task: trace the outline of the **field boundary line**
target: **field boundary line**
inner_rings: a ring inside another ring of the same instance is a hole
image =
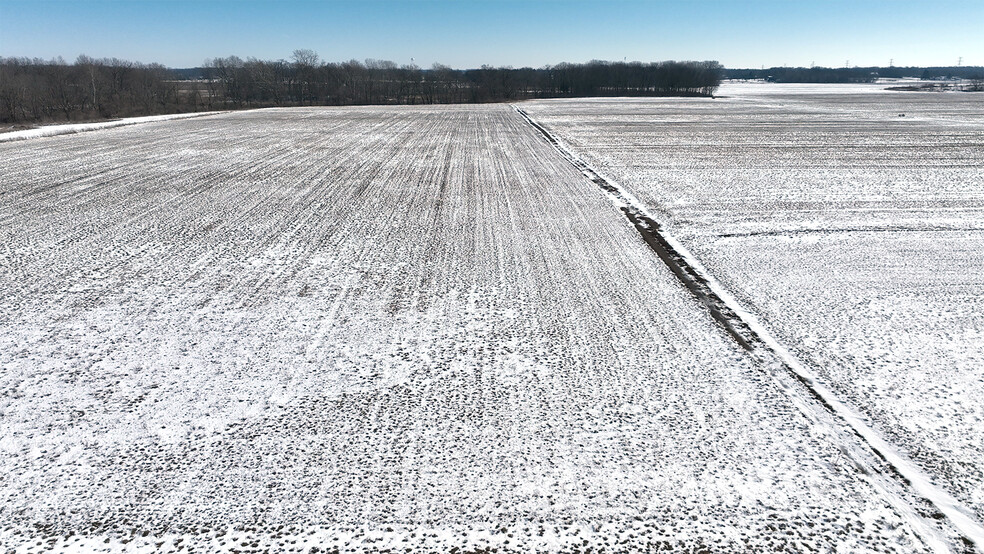
[[[117,120],[89,123],[52,125],[31,129],[0,133],[0,143],[64,135],[154,122],[187,119],[230,113],[229,111],[212,111],[210,112],[200,112],[162,115],[127,118]]]
[[[591,167],[525,111],[514,105],[514,109],[581,173],[601,188],[641,234],[643,239],[690,292],[709,309],[712,316],[735,341],[766,367],[768,372],[807,417],[819,423],[827,419],[820,411],[849,427],[860,446],[887,464],[895,476],[881,469],[850,444],[838,444],[856,467],[927,543],[935,551],[952,551],[945,545],[938,529],[914,509],[911,503],[892,490],[894,482],[932,505],[950,523],[965,542],[984,553],[984,526],[974,519],[973,512],[958,500],[933,482],[932,478],[870,426],[858,412],[839,399],[830,388],[798,360],[769,333],[756,316],[747,310],[722,286],[687,248],[665,231],[658,221],[635,196]],[[823,408],[811,408],[792,386],[796,386],[809,397],[818,402]],[[835,437],[840,434],[837,429],[830,429]]]

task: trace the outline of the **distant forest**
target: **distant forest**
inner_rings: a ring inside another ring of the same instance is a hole
[[[984,67],[976,66],[955,66],[951,67],[870,67],[828,68],[824,67],[798,68],[776,67],[764,69],[724,69],[723,74],[726,79],[763,80],[782,83],[858,83],[873,82],[880,78],[918,78],[926,80],[963,79],[977,80],[984,79]]]
[[[209,59],[202,68],[172,70],[158,64],[147,65],[116,59],[94,59],[82,55],[73,65],[63,61],[17,58],[0,58],[0,124],[88,120],[169,113],[278,106],[472,103],[509,101],[536,98],[603,96],[710,96],[719,86],[724,68],[716,62],[594,62],[519,69],[484,66],[478,69],[460,70],[437,64],[428,69],[376,60],[325,63],[311,50],[296,50],[291,61],[268,61],[233,57]]]
[[[969,90],[984,90],[984,67],[909,67],[725,69],[716,62],[616,62],[596,61],[580,64],[565,63],[537,68],[484,67],[460,71],[437,63],[428,69],[377,60],[325,63],[311,50],[296,50],[291,60],[269,61],[231,57],[210,59],[200,68],[170,69],[158,64],[143,64],[117,59],[95,59],[82,55],[71,65],[59,59],[0,58],[0,124],[29,124],[66,121],[79,121],[184,112],[280,106],[471,103],[512,101],[526,99],[601,96],[711,96],[723,79],[758,79],[783,83],[836,83],[871,82],[879,78],[968,79],[978,84]]]

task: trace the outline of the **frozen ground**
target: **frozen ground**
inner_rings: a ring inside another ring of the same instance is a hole
[[[115,120],[90,123],[85,123],[50,125],[32,129],[0,133],[0,143],[5,142],[31,139],[69,134],[145,123],[211,115],[220,112],[201,112],[197,113],[188,113],[124,118]]]
[[[0,543],[14,551],[68,550],[383,551],[577,551],[706,550],[943,551],[948,529],[926,527],[932,509],[858,471],[843,429],[812,415],[817,406],[779,384],[725,333],[650,251],[616,208],[508,106],[300,109],[245,112],[0,144],[0,366]]]
[[[789,348],[845,400],[864,413],[872,424],[984,521],[984,256],[984,97],[978,94],[885,92],[882,85],[795,85],[733,84],[723,86],[718,99],[591,100],[524,103],[522,108],[601,172],[611,176],[660,215],[673,234],[694,251],[706,267]]]

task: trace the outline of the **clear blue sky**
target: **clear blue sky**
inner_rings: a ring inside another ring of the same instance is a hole
[[[289,59],[293,49],[312,48],[326,61],[373,58],[428,67],[436,61],[462,69],[486,64],[536,67],[563,61],[614,60],[717,60],[729,67],[844,65],[887,65],[892,58],[896,65],[955,65],[961,56],[965,65],[984,65],[984,0],[673,0],[514,1],[506,0],[272,1],[134,0],[96,1],[0,0],[0,56],[57,57],[72,62],[79,54],[161,63],[171,67],[198,67],[205,58],[233,55],[271,59]]]

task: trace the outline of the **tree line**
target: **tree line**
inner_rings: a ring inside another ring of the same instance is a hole
[[[758,69],[726,69],[723,73],[725,78],[734,79],[764,80],[782,83],[869,83],[881,78],[919,78],[927,80],[948,79],[981,79],[984,74],[984,68],[977,66],[928,67],[896,67],[850,67],[838,68],[816,67],[777,67]]]
[[[159,64],[147,65],[113,58],[97,60],[81,55],[74,64],[67,64],[62,59],[49,60],[18,58],[0,58],[0,123],[27,123],[97,119],[179,112],[194,108],[194,103],[183,97],[171,71]]]
[[[469,103],[509,101],[536,98],[603,96],[710,96],[719,87],[723,68],[716,62],[616,62],[596,61],[580,64],[565,63],[539,68],[484,67],[460,71],[437,63],[428,69],[379,60],[326,63],[312,50],[296,50],[290,60],[270,61],[232,56],[207,60],[203,67],[190,70],[170,70],[159,64],[148,65],[116,59],[94,59],[81,55],[73,65],[58,59],[49,61],[20,58],[0,58],[0,123],[67,121],[207,110],[281,106]]]
[[[437,64],[426,70],[413,65],[398,65],[389,61],[374,60],[322,63],[314,51],[297,50],[291,61],[244,60],[234,57],[209,59],[202,69],[201,79],[211,86],[208,96],[238,106],[299,105],[417,104],[494,102],[538,98],[599,96],[680,95],[711,95],[720,83],[722,67],[716,62],[661,62],[655,63],[594,61],[583,64],[564,63],[537,69],[483,66],[479,69],[459,70]]]

